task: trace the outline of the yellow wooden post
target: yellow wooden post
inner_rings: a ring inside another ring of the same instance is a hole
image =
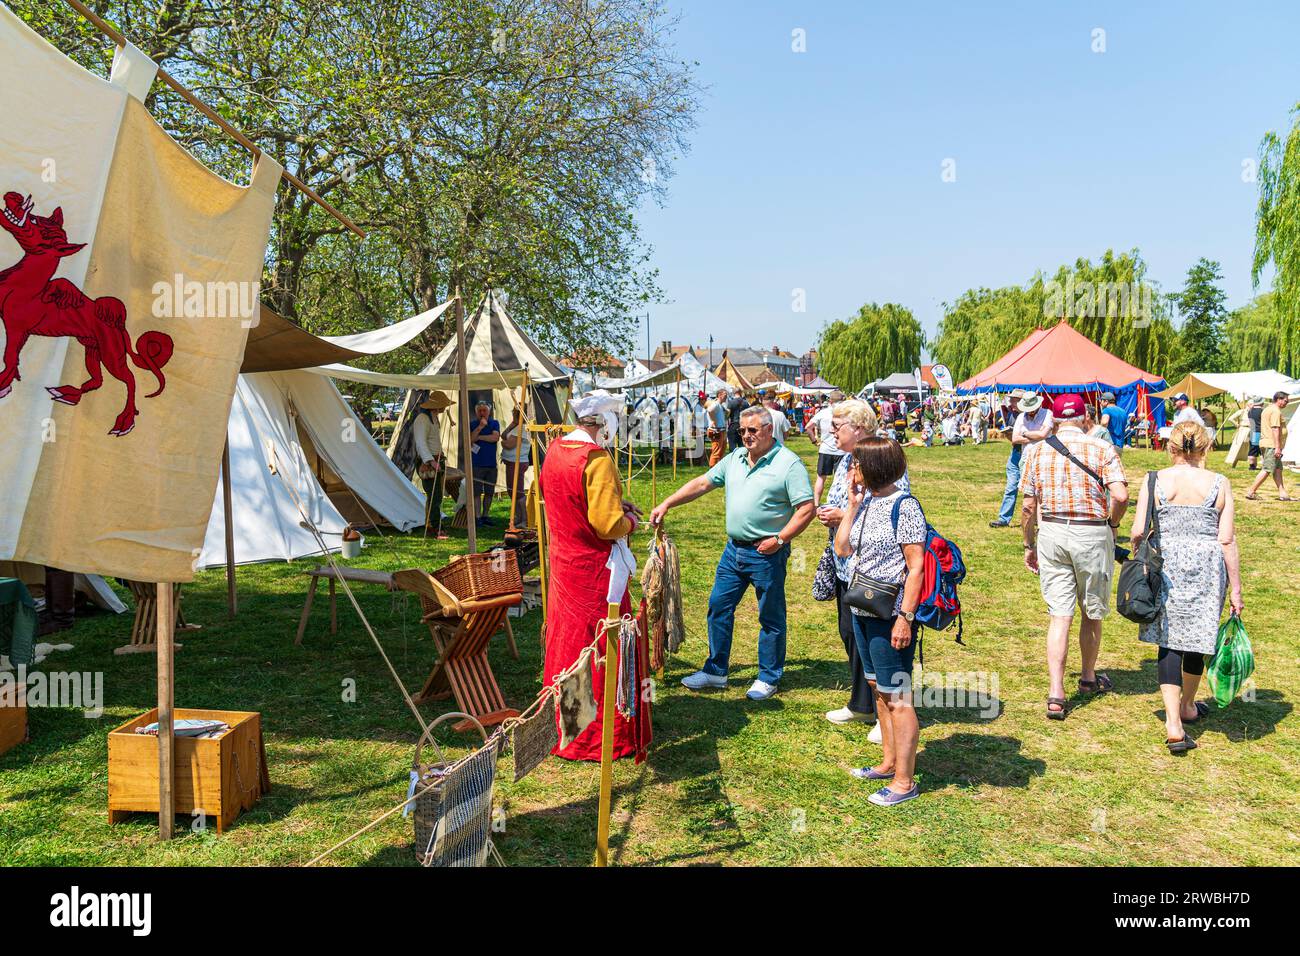
[[[545,644],[547,614],[548,608],[548,582],[546,548],[547,529],[545,519],[545,508],[539,469],[536,474],[533,489],[536,504],[535,517],[538,532],[539,564],[542,615],[540,632],[543,648]],[[538,446],[549,443],[546,439],[546,426],[525,426],[529,432],[538,436]]]
[[[598,811],[598,830],[595,863],[597,867],[609,866],[609,830],[611,803],[614,722],[616,717],[616,706],[620,611],[620,604],[609,603],[607,609],[607,618],[605,638],[605,674],[602,714],[601,772]]]
[[[665,532],[663,522],[661,522],[655,529],[654,533],[656,544],[662,547]],[[661,664],[656,670],[655,678],[658,683],[662,683],[664,675],[664,668],[661,659]]]

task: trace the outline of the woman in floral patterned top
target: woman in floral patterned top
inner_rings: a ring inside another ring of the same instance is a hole
[[[852,466],[852,451],[858,441],[874,434],[879,427],[877,416],[865,402],[854,399],[837,403],[832,409],[832,428],[839,448],[845,452],[836,469],[826,503],[817,510],[817,517],[828,530],[828,543],[846,513],[849,501],[849,477]],[[841,600],[847,584],[847,559],[836,558],[836,580],[835,595],[840,636],[848,659],[851,681],[850,697],[846,706],[826,713],[827,719],[836,724],[846,724],[870,719],[875,712],[873,695],[858,654],[850,608]]]

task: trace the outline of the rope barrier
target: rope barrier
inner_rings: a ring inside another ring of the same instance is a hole
[[[544,688],[535,700],[516,717],[504,719],[484,744],[448,766],[446,773],[450,772],[472,757],[485,747],[497,746],[496,737],[506,737],[510,731],[530,717],[552,697],[559,695],[559,684],[576,672],[588,650],[595,651],[602,636],[607,633],[609,622],[603,618],[597,625],[596,634],[592,641],[581,650],[573,664],[556,675],[552,683]],[[358,838],[418,799],[421,794],[415,794],[387,810],[378,817],[307,862],[304,866],[312,866]],[[604,666],[608,660],[608,650],[604,658],[593,658],[591,662],[593,666]],[[619,625],[636,620],[630,615],[623,615]],[[497,852],[498,861],[505,865]]]

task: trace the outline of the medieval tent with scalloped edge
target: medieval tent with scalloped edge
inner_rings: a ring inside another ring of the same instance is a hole
[[[1156,428],[1165,425],[1164,402],[1150,400],[1150,395],[1167,387],[1163,378],[1125,362],[1084,336],[1063,320],[1050,328],[1037,329],[998,360],[957,386],[958,395],[1028,389],[1050,394],[1113,392],[1118,405],[1132,416],[1136,414],[1151,421]]]

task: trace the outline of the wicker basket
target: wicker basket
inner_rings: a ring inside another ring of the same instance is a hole
[[[480,600],[522,591],[522,581],[515,552],[510,549],[500,549],[496,551],[458,556],[446,566],[431,574],[461,601]]]
[[[461,712],[452,712],[443,715],[432,722],[417,744],[413,760],[412,773],[416,776],[415,797],[411,805],[414,830],[414,850],[417,861],[422,865],[427,866],[435,862],[427,851],[433,841],[434,833],[445,812],[442,780],[437,777],[425,779],[432,773],[450,768],[455,762],[446,760],[432,733],[437,726],[448,719],[457,718],[471,722],[487,743],[488,736],[481,723],[472,716]],[[425,764],[422,759],[422,750],[426,739],[432,745],[437,757],[433,763]]]

